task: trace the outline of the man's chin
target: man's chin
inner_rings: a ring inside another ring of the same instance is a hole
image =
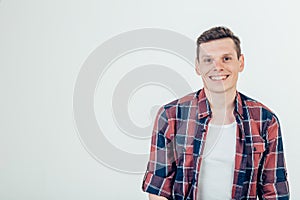
[[[226,92],[226,89],[224,88],[218,88],[215,87],[211,88],[205,88],[207,92],[212,93],[221,93],[219,94],[224,93]]]
[[[225,94],[231,91],[232,90],[236,90],[235,88],[231,88],[219,87],[204,87],[204,88],[206,92],[206,93],[221,94]]]

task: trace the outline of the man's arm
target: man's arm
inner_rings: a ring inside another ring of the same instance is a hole
[[[153,194],[149,194],[149,200],[167,200],[167,198],[160,196],[155,195]]]
[[[287,171],[284,157],[283,144],[280,126],[277,117],[274,115],[267,129],[267,133],[268,147],[265,156],[260,177],[259,178],[259,186],[258,184],[259,189],[258,193],[260,199],[285,200],[289,200],[289,186],[287,178]]]
[[[175,177],[174,176],[176,172],[176,152],[174,144],[174,134],[175,120],[171,113],[169,113],[169,110],[161,107],[158,112],[156,118],[153,129],[151,144],[150,160],[149,160],[146,173],[145,174],[142,187],[143,191],[152,194],[164,197],[168,199],[172,199],[174,181]],[[155,198],[155,196],[152,197]]]

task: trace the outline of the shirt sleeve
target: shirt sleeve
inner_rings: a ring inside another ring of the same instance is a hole
[[[164,107],[161,107],[158,112],[155,121],[152,134],[151,142],[150,159],[148,163],[142,186],[143,191],[170,199],[172,199],[172,194],[174,181],[174,177],[176,170],[176,153],[174,139],[174,127],[175,121],[174,117],[170,117],[167,111]]]
[[[274,115],[267,129],[267,136],[268,146],[267,150],[264,155],[265,155],[264,161],[262,167],[261,175],[259,181],[258,188],[259,186],[259,191],[258,191],[260,199],[269,200],[288,200],[290,195],[289,194],[289,186],[287,178],[287,172],[284,155],[283,147],[283,143],[280,126],[279,122],[276,116]]]

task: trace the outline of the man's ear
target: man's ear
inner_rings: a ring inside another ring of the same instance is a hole
[[[241,73],[244,69],[244,56],[245,55],[241,54],[239,59],[240,65],[239,73],[240,71]]]
[[[201,74],[199,66],[199,62],[198,58],[195,58],[195,70],[198,75],[201,76]]]

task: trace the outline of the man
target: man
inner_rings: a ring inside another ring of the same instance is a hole
[[[232,199],[237,200],[243,199],[252,200],[258,199],[277,200],[284,200],[289,199],[289,189],[283,149],[282,136],[278,119],[272,111],[262,104],[238,92],[237,87],[238,74],[244,70],[244,57],[241,53],[240,40],[227,27],[214,27],[203,33],[197,40],[197,54],[195,62],[196,73],[202,77],[204,88],[198,91],[171,102],[161,107],[158,112],[153,130],[150,158],[143,182],[143,190],[149,193],[149,200],[171,199],[182,200],[190,199],[211,200],[215,199],[222,200]]]

